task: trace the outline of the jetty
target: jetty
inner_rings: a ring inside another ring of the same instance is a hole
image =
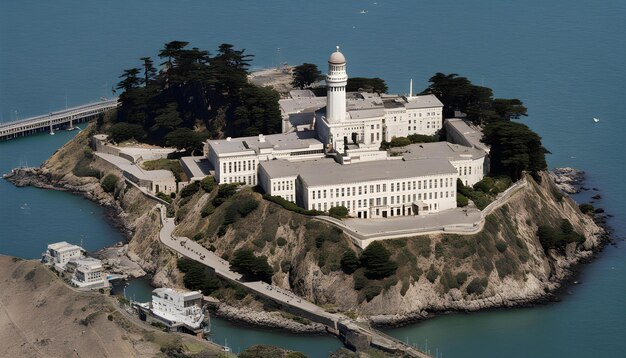
[[[115,98],[93,103],[86,104],[46,114],[15,121],[0,123],[0,141],[13,139],[41,132],[48,132],[54,135],[54,131],[62,128],[69,129],[73,129],[75,124],[89,121],[96,118],[100,114],[118,107],[118,98]]]

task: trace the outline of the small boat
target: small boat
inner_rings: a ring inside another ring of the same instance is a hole
[[[597,123],[600,121],[599,119],[594,117],[593,120],[596,124]]]
[[[361,10],[360,13],[362,14],[366,14],[369,12],[366,10]]]

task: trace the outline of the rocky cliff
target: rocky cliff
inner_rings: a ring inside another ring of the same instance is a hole
[[[590,257],[600,245],[604,231],[593,222],[592,218],[580,212],[576,203],[559,191],[547,174],[542,174],[540,183],[528,177],[529,184],[510,198],[507,203],[487,217],[484,229],[478,234],[466,236],[443,234],[384,241],[383,244],[399,267],[392,276],[379,280],[368,280],[363,274],[363,268],[349,275],[341,271],[340,260],[346,250],[359,251],[339,229],[326,223],[286,210],[280,206],[262,199],[261,195],[248,189],[242,189],[219,205],[214,205],[217,189],[207,193],[201,189],[183,198],[178,196],[173,204],[178,224],[176,235],[191,237],[228,260],[238,248],[252,248],[256,254],[266,256],[275,273],[273,279],[275,284],[289,289],[329,310],[366,317],[377,323],[394,323],[418,319],[434,312],[457,310],[470,310],[526,304],[542,299],[555,292],[577,263]],[[146,198],[136,189],[120,180],[113,194],[104,192],[98,178],[76,176],[79,163],[104,172],[111,171],[89,160],[88,139],[91,129],[83,132],[52,156],[40,169],[17,173],[11,180],[18,185],[34,185],[79,193],[108,207],[114,221],[129,238],[127,255],[146,271],[154,275],[155,284],[182,285],[182,275],[177,269],[174,255],[158,242],[158,218],[152,201]],[[539,225],[557,227],[566,218],[576,233],[582,235],[582,243],[571,243],[558,249],[544,249],[536,235]],[[257,208],[245,215],[238,214],[236,204],[245,201],[258,202]],[[236,305],[237,301],[231,297],[230,302]]]

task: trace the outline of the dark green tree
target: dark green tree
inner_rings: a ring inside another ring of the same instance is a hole
[[[307,63],[303,63],[303,64],[295,67],[293,73],[293,77],[292,86],[302,89],[308,88],[314,83],[321,80],[323,77],[318,67],[314,64]]]
[[[258,280],[271,283],[273,274],[273,270],[267,261],[267,257],[263,256],[256,257],[252,250],[243,248],[234,252],[234,257],[231,263],[231,268],[244,276],[244,279],[254,281]]]
[[[282,122],[279,104],[278,106],[279,95],[276,91],[269,87],[258,87],[247,83],[241,90],[239,96],[239,104],[234,112],[235,120],[228,128],[228,133],[232,136],[254,136],[260,134],[269,134],[280,133]]]
[[[383,93],[387,93],[388,88],[384,80],[380,78],[350,77],[347,82],[346,91],[351,92],[360,92]]]
[[[341,267],[343,272],[347,274],[349,274],[353,273],[357,269],[359,265],[359,261],[355,253],[351,250],[347,250],[343,255],[340,262]]]
[[[149,82],[155,77],[157,71],[153,64],[153,62],[150,57],[143,57],[139,59],[143,62],[144,77],[143,81],[145,86],[148,86]]]
[[[208,136],[206,134],[197,132],[187,128],[178,128],[165,136],[166,144],[177,148],[185,150],[192,155],[197,152],[201,152],[203,148],[204,142]]]
[[[393,261],[390,260],[390,254],[380,242],[376,241],[366,247],[366,248],[361,255],[360,261],[361,265],[366,268],[365,275],[371,279],[381,279],[391,275],[397,270],[397,264]]]
[[[514,181],[519,180],[522,176],[523,171],[528,171],[534,174],[547,168],[545,154],[549,152],[542,146],[540,137],[525,125],[515,122],[497,121],[499,122],[492,122],[485,126],[483,141],[487,144],[491,146],[490,154],[491,158],[491,172],[493,176],[502,175],[507,175]]]

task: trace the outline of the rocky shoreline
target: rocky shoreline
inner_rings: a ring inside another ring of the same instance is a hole
[[[324,326],[320,324],[306,320],[305,323],[298,322],[287,315],[287,316],[280,312],[273,312],[252,310],[247,308],[239,308],[220,302],[214,312],[217,317],[250,327],[257,328],[271,329],[287,331],[294,333],[311,334],[325,334],[326,330]]]
[[[544,282],[544,293],[520,299],[506,299],[496,296],[469,302],[461,300],[448,302],[441,310],[433,309],[402,315],[376,315],[363,318],[374,326],[386,328],[403,326],[442,315],[483,310],[496,310],[517,307],[530,307],[557,301],[566,294],[569,287],[577,282],[576,278],[583,264],[590,262],[603,247],[611,241],[610,230],[606,223],[606,214],[602,211],[594,214],[594,220],[604,231],[598,245],[587,251],[572,252],[573,256],[564,264],[561,272],[548,282]],[[44,169],[34,168],[15,170],[5,178],[17,186],[34,186],[40,188],[71,192],[98,203],[104,207],[108,221],[128,238],[132,236],[132,230],[123,219],[124,211],[116,201],[107,196],[98,195],[93,191],[98,182],[80,186],[75,186],[64,183],[60,186]],[[305,325],[284,316],[277,312],[257,311],[239,308],[222,303],[215,312],[217,316],[246,326],[284,330],[297,333],[321,334],[326,331],[323,326],[313,323]],[[99,254],[120,272],[124,272],[133,277],[143,276],[146,272],[127,255],[128,244],[121,247],[113,247],[100,250]],[[564,193],[577,193],[584,189],[584,173],[571,168],[562,168],[550,173],[551,178]],[[555,260],[556,255],[552,255]]]

